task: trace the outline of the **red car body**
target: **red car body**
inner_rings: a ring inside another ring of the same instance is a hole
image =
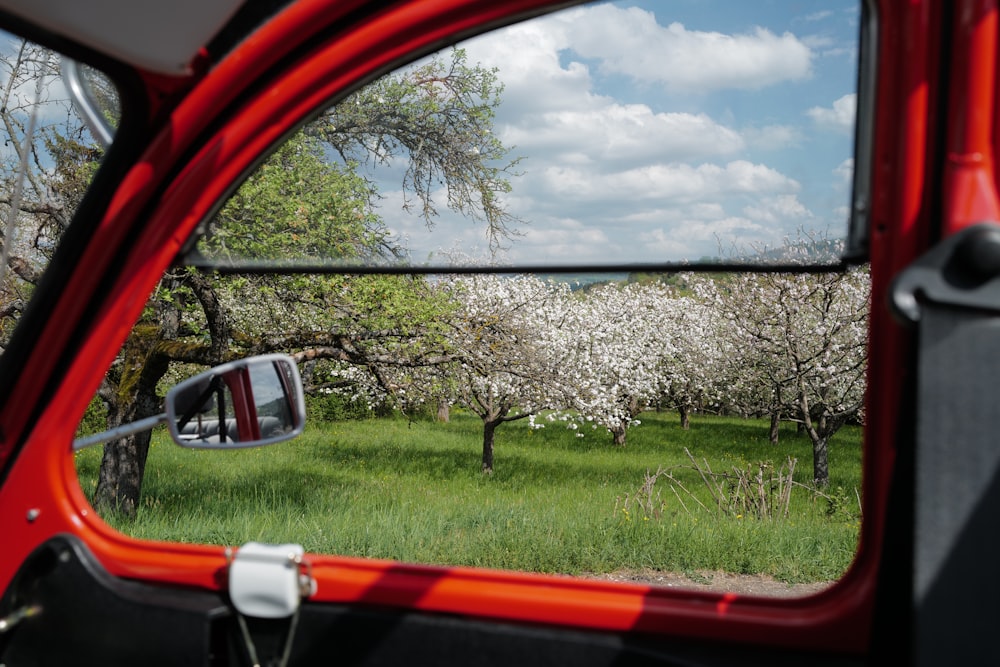
[[[911,459],[918,416],[914,387],[918,380],[917,332],[892,317],[888,296],[894,280],[934,245],[980,221],[1000,220],[996,150],[1000,30],[995,0],[876,0],[870,8],[876,24],[874,93],[871,114],[870,259],[873,290],[864,458],[864,516],[859,551],[852,567],[836,585],[812,597],[782,600],[456,567],[430,567],[327,555],[309,555],[316,590],[304,607],[336,609],[341,614],[385,614],[388,629],[419,621],[422,631],[366,635],[364,652],[351,632],[305,625],[300,631],[317,653],[294,652],[292,663],[312,655],[342,654],[362,664],[393,643],[392,654],[443,663],[459,662],[468,640],[473,659],[488,663],[554,660],[545,647],[558,647],[567,662],[722,664],[742,656],[744,662],[828,664],[925,663],[916,630],[924,613],[913,596],[915,494]],[[158,280],[197,225],[266,149],[322,103],[409,58],[478,31],[565,4],[548,0],[398,0],[296,0],[276,13],[217,63],[206,49],[187,74],[172,76],[128,67],[6,13],[2,26],[109,68],[131,84],[131,113],[80,211],[82,233],[52,268],[26,326],[33,345],[6,352],[0,391],[0,590],[10,590],[32,553],[58,536],[78,537],[110,578],[153,589],[224,595],[227,558],[224,547],[138,542],[108,527],[92,510],[80,489],[68,445],[87,404]],[[989,628],[999,617],[991,595],[969,595],[953,613]],[[974,594],[993,591],[994,551],[984,550],[968,584]],[[991,636],[962,634],[958,654],[997,657]],[[27,620],[57,643],[63,627],[45,627],[45,613]],[[161,623],[166,612],[143,608],[150,624]],[[15,613],[9,594],[0,617]],[[101,615],[101,609],[80,608],[80,616]],[[204,662],[226,664],[222,651]],[[17,642],[14,628],[0,642]]]

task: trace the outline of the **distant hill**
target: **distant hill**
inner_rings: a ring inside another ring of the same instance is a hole
[[[685,265],[679,266],[673,271],[661,272],[638,269],[632,272],[619,272],[606,271],[538,273],[539,277],[557,282],[570,284],[572,290],[587,289],[600,284],[615,283],[658,281],[672,283],[668,275],[681,271],[698,268],[702,271],[716,265],[725,265],[739,271],[739,266],[746,266],[749,271],[755,266],[795,264],[810,265],[835,264],[840,262],[843,249],[843,239],[806,239],[779,247],[731,257],[716,257],[704,256]]]
[[[583,289],[599,284],[616,282],[626,282],[629,278],[630,273],[620,272],[587,272],[585,273],[566,273],[538,274],[541,278],[563,283],[569,283],[572,290]]]

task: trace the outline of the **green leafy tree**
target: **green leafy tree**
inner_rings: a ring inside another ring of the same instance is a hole
[[[404,190],[421,203],[421,214],[429,225],[437,213],[431,194],[439,184],[446,187],[449,208],[487,221],[494,244],[511,233],[513,219],[505,213],[498,195],[508,190],[509,167],[495,167],[507,152],[492,133],[492,118],[501,88],[494,71],[468,65],[462,51],[452,51],[450,61],[440,60],[384,78],[347,99],[281,146],[248,179],[221,210],[200,250],[208,257],[367,259],[396,253],[381,219],[373,211],[378,195],[376,184],[364,178],[362,165],[406,156],[409,166],[403,178]],[[438,363],[448,358],[434,333],[448,304],[420,278],[401,276],[298,276],[264,275],[229,277],[176,268],[164,278],[100,390],[111,427],[159,412],[162,385],[177,364],[209,365],[270,350],[293,353],[300,362],[365,368],[364,377],[390,395],[398,369]],[[150,438],[149,432],[106,443],[94,499],[97,508],[134,516],[139,500]]]
[[[510,149],[492,132],[496,108],[500,105],[503,87],[495,69],[468,65],[466,51],[453,48],[447,58],[438,58],[395,76],[383,78],[357,92],[344,103],[333,107],[308,129],[332,148],[346,164],[370,165],[387,163],[404,154],[408,160],[402,183],[408,210],[415,210],[431,226],[440,206],[432,197],[437,187],[444,187],[447,208],[486,223],[491,250],[500,249],[506,239],[516,235],[520,221],[506,210],[501,196],[511,191],[509,178],[514,175],[519,159],[509,159]]]

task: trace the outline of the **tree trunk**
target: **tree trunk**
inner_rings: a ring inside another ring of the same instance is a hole
[[[680,422],[682,430],[690,430],[690,413],[691,411],[688,405],[682,403],[678,408],[680,416]]]
[[[619,423],[610,429],[612,433],[614,445],[619,446],[624,448],[626,446],[627,430],[627,424]]]
[[[145,465],[150,441],[150,432],[134,435],[105,444],[94,501],[94,505],[102,514],[115,513],[131,518],[135,516],[139,502]]]
[[[488,474],[492,474],[493,470],[493,458],[494,450],[495,430],[498,422],[490,420],[484,420],[482,459],[482,472]]]
[[[448,402],[444,400],[438,401],[437,414],[437,421],[439,422],[446,423],[450,421],[450,406]]]
[[[782,404],[781,385],[775,382],[772,392],[772,404],[770,418],[769,442],[775,446],[779,444],[779,431],[780,425]]]
[[[772,409],[770,417],[769,440],[771,445],[779,445],[779,437],[780,419],[781,417],[780,410]]]
[[[817,428],[817,424],[813,419],[813,412],[804,388],[800,388],[799,399],[799,406],[802,420],[801,425],[810,437],[813,447],[814,484],[818,487],[825,487],[829,485],[828,441],[833,432],[827,429],[832,425],[827,420],[824,412],[818,423],[822,425],[821,429]]]
[[[161,313],[159,324],[138,324],[131,333],[123,351],[122,375],[114,381],[109,378],[114,397],[110,404],[108,419],[109,429],[159,414],[162,406],[156,392],[157,384],[169,368],[169,359],[157,350],[167,332],[176,322],[166,313]],[[105,444],[93,505],[98,511],[118,513],[133,519],[139,504],[143,477],[150,440],[150,432],[144,432]]]
[[[619,421],[614,427],[610,429],[613,435],[613,441],[616,446],[625,447],[626,443],[627,431],[632,421],[640,412],[640,402],[635,396],[630,396],[625,399],[625,408],[628,415],[628,419],[624,421]]]
[[[824,437],[819,437],[813,440],[814,483],[819,487],[825,487],[829,485],[828,444],[828,438]]]
[[[135,517],[141,494],[142,484],[151,436],[150,432],[146,431],[105,444],[93,505],[100,511],[118,513],[130,518]],[[124,410],[109,416],[112,428],[160,413],[160,402],[156,394],[156,383],[166,369],[166,364],[154,364],[163,371],[146,374],[146,370],[154,370],[147,367],[137,383],[135,396],[122,401]]]

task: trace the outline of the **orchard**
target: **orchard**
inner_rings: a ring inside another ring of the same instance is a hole
[[[495,429],[507,421],[530,418],[535,426],[563,423],[583,437],[607,437],[614,445],[626,447],[628,429],[640,425],[643,411],[656,407],[676,410],[685,429],[693,412],[708,412],[771,418],[773,442],[780,420],[796,422],[812,441],[814,480],[820,486],[828,482],[827,448],[830,439],[844,424],[863,420],[866,361],[869,278],[866,268],[841,273],[815,274],[748,273],[719,276],[685,273],[669,281],[609,282],[573,291],[568,284],[535,276],[457,275],[436,281],[428,291],[439,299],[435,324],[423,337],[411,331],[411,342],[366,359],[364,367],[346,362],[335,372],[342,379],[351,367],[355,381],[347,385],[352,396],[405,408],[426,403],[458,405],[481,417],[483,424],[483,471],[492,472]]]

